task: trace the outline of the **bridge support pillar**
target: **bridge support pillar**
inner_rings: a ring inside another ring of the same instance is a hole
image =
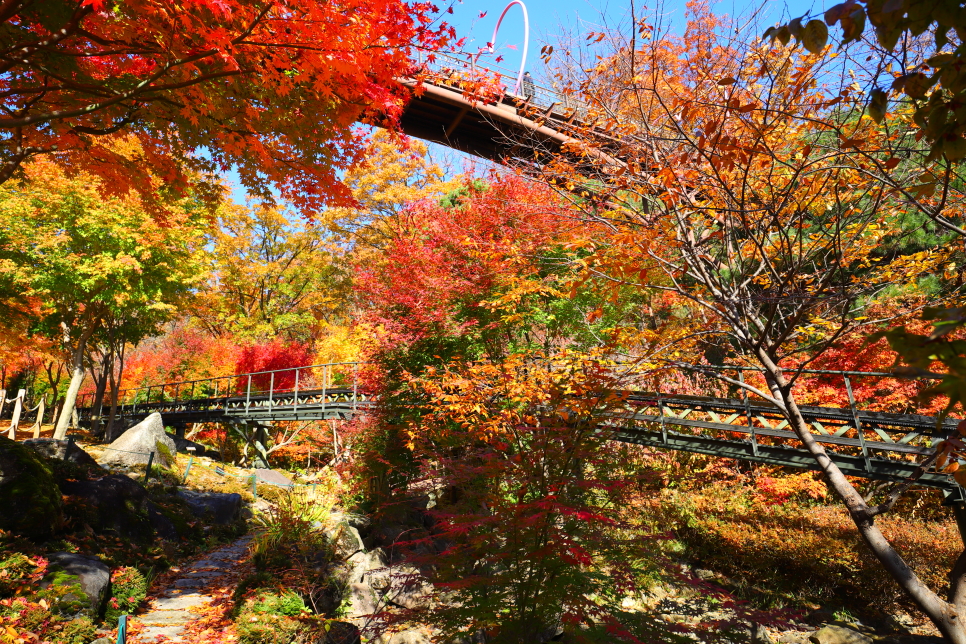
[[[952,508],[959,532],[964,545],[966,545],[966,493],[961,486],[956,486],[954,490],[944,491],[945,497],[943,504]]]

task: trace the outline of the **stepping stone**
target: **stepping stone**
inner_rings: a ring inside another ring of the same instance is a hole
[[[224,589],[232,579],[236,564],[246,556],[251,537],[247,537],[208,555],[188,568],[183,568],[180,576],[148,604],[149,612],[134,619],[144,627],[141,635],[130,641],[145,644],[153,644],[158,637],[162,636],[172,642],[184,642],[183,635],[185,625],[201,617],[201,609],[211,602],[210,592]]]
[[[194,571],[190,572],[181,578],[198,578],[203,579],[220,577],[229,574],[229,571],[223,571]]]
[[[181,641],[181,636],[184,631],[184,626],[149,626],[142,631],[138,637],[140,641],[145,643],[154,642],[158,636],[163,636],[173,641]]]
[[[202,607],[211,602],[209,597],[195,593],[188,593],[177,597],[165,597],[156,599],[150,603],[150,607],[155,610],[164,611],[168,611],[181,610],[196,607]]]
[[[160,625],[182,625],[198,617],[198,614],[183,610],[165,610],[150,612],[137,618],[137,621],[145,625],[155,626]]]

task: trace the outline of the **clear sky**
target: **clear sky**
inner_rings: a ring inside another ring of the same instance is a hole
[[[568,31],[579,34],[600,30],[604,20],[612,25],[621,23],[629,13],[631,0],[523,0],[527,7],[530,26],[530,50],[527,67],[536,74],[540,65],[539,51],[542,44],[554,42],[559,35]],[[458,34],[468,38],[467,49],[473,51],[485,46],[490,39],[499,17],[510,0],[462,0],[455,4],[453,14],[444,17],[456,28]],[[505,57],[500,66],[519,68],[524,38],[522,11],[516,6],[510,9],[500,28],[496,43],[497,54]],[[797,17],[806,13],[819,13],[841,0],[767,0],[764,4],[764,18],[771,22]],[[736,16],[744,15],[763,4],[758,0],[726,0],[710,3],[715,13]],[[683,32],[686,0],[665,0],[659,8],[673,31]],[[658,9],[655,1],[636,0],[636,11],[645,17]]]

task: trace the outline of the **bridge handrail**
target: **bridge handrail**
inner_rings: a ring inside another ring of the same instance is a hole
[[[503,81],[512,81],[509,86],[503,85],[507,95],[523,99],[529,98],[525,96],[517,96],[510,91],[509,87],[513,87],[517,78],[507,70],[495,65],[477,66],[469,53],[470,60],[464,60],[457,56],[441,52],[434,52],[435,61],[431,63],[423,59],[421,51],[417,61],[427,70],[440,71],[446,68],[440,61],[446,61],[472,72],[493,72]],[[532,82],[533,94],[530,98],[535,106],[544,107],[551,107],[555,105],[560,105],[566,110],[573,109],[579,113],[586,113],[589,108],[588,104],[573,98],[569,94],[556,89]],[[540,97],[549,97],[557,100],[545,101]]]
[[[177,387],[176,392],[185,386],[202,383],[236,379],[251,379],[252,377],[270,375],[294,371],[312,370],[320,368],[347,366],[357,367],[364,363],[357,361],[324,363],[302,366],[218,376],[206,378],[168,382],[118,390],[118,400],[128,399],[132,393],[136,399],[137,392],[158,389],[162,390],[169,387]],[[77,403],[77,408],[85,408],[83,401],[94,396],[92,392],[81,395],[81,402]],[[291,390],[289,388],[276,389],[273,387],[271,392]],[[178,400],[177,395],[173,400]],[[327,388],[323,384],[323,389]]]
[[[326,367],[349,366],[358,366],[368,363],[360,361],[348,361],[344,362],[323,363],[278,369],[208,377],[199,379],[172,381],[119,390],[119,395],[131,392],[135,392],[164,387],[181,386],[234,378],[241,378],[300,370],[316,369]],[[892,372],[808,369],[785,369],[786,373],[798,373],[816,375],[832,375],[862,377],[877,377],[900,378],[905,376]],[[699,373],[705,371],[716,371],[725,372],[729,371],[764,372],[763,368],[751,366],[725,365],[669,365],[665,367],[658,367],[650,371],[675,370],[687,370]],[[629,362],[617,362],[617,366],[625,366],[633,364]],[[923,378],[935,378],[939,376],[924,375]]]

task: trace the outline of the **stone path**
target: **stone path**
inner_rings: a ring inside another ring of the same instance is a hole
[[[147,644],[155,642],[157,637],[164,636],[171,642],[184,642],[183,635],[186,624],[201,617],[201,610],[212,601],[212,590],[237,583],[237,565],[246,555],[252,536],[245,536],[191,564],[164,590],[148,603],[148,612],[131,618],[131,622],[145,626],[137,637],[132,637],[127,641]]]

